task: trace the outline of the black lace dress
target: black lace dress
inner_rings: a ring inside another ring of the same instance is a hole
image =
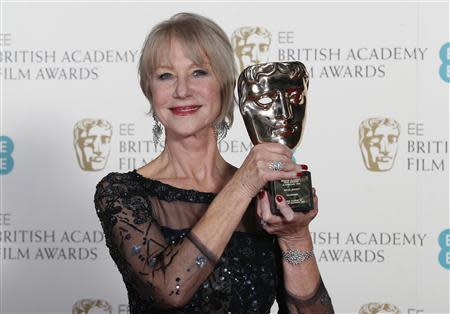
[[[111,255],[123,277],[127,289],[131,314],[158,313],[269,313],[275,299],[279,305],[279,313],[333,313],[331,301],[322,282],[313,296],[307,300],[300,300],[285,293],[279,250],[276,239],[261,230],[248,230],[241,225],[233,234],[221,257],[217,258],[208,251],[190,230],[204,213],[214,198],[215,194],[182,189],[143,177],[135,171],[125,173],[110,173],[98,183],[95,198],[95,206],[105,234],[106,243]]]

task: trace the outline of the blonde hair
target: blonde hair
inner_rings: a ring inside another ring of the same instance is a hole
[[[152,75],[155,69],[160,63],[170,50],[171,41],[175,39],[183,45],[188,56],[193,62],[200,64],[208,62],[211,66],[212,70],[220,85],[221,95],[221,111],[214,124],[217,125],[225,121],[230,127],[233,122],[234,102],[234,88],[237,75],[237,69],[234,60],[233,50],[226,34],[216,23],[209,19],[199,15],[191,13],[179,13],[153,27],[146,39],[142,49],[139,64],[139,69],[140,85],[144,94],[151,104],[152,100],[152,94],[149,83]],[[204,60],[205,56],[209,60]]]

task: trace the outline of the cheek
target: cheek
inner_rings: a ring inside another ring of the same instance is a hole
[[[205,99],[209,100],[211,104],[216,105],[218,105],[220,111],[221,105],[221,92],[219,87],[215,84],[212,84],[204,88],[203,94],[205,98]]]
[[[154,93],[153,91],[152,94],[152,100],[151,102],[154,107],[160,107],[166,101],[167,97],[160,89],[155,89]]]
[[[151,100],[152,106],[157,107],[161,106],[162,105],[166,102],[167,102],[171,94],[170,93],[170,89],[166,86],[156,83],[150,83],[151,96]]]

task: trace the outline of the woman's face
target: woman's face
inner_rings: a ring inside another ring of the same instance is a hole
[[[152,95],[152,102],[153,108],[159,119],[166,129],[166,138],[173,136],[182,137],[201,134],[199,132],[209,132],[212,124],[220,113],[221,107],[220,86],[205,55],[205,64],[195,64],[185,53],[185,49],[177,40],[173,40],[171,46],[169,55],[156,68],[150,80],[150,87]]]

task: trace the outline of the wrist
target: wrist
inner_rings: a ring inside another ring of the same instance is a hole
[[[223,191],[220,191],[227,195],[229,196],[227,197],[233,199],[238,202],[247,201],[251,201],[251,200],[254,196],[247,188],[243,187],[243,186],[239,179],[233,178],[228,181],[228,182],[222,190]]]
[[[298,247],[312,247],[312,238],[308,228],[308,226],[301,231],[293,235],[286,235],[278,237],[278,241],[281,248]]]
[[[241,198],[246,198],[251,200],[256,194],[258,190],[257,188],[249,184],[244,183],[245,181],[239,175],[235,175],[227,184],[227,185],[233,192],[237,196]]]

